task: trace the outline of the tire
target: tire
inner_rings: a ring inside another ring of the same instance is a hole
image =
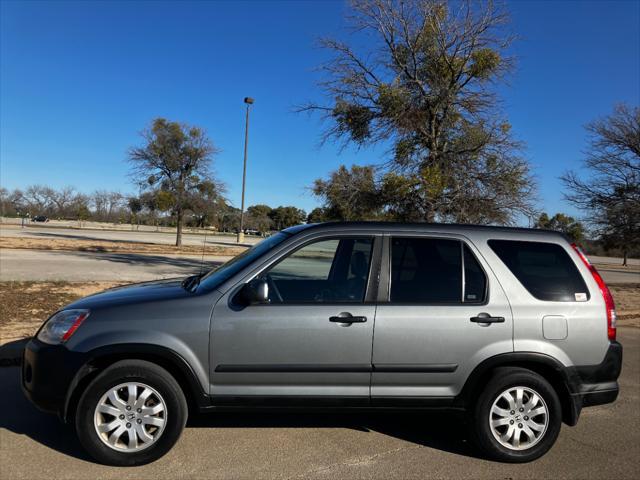
[[[75,429],[81,444],[92,457],[102,464],[118,466],[130,466],[147,464],[158,459],[168,452],[178,440],[185,426],[188,414],[188,406],[184,395],[178,383],[166,370],[150,362],[138,360],[118,361],[100,373],[87,387],[80,397],[75,415]]]
[[[556,392],[549,382],[535,372],[522,368],[508,367],[497,370],[479,397],[475,407],[472,422],[476,441],[479,448],[492,459],[512,463],[522,463],[534,460],[545,454],[554,444],[560,431],[562,414],[560,401]]]

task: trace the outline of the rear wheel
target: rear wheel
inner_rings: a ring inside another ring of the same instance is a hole
[[[75,418],[76,431],[83,446],[96,460],[109,465],[139,465],[151,462],[159,458],[171,449],[178,439],[186,423],[187,415],[187,406],[184,395],[175,379],[165,370],[150,362],[135,360],[118,362],[103,371],[91,382],[80,398]]]
[[[553,387],[541,376],[529,370],[518,368],[499,369],[489,382],[479,398],[475,409],[474,424],[478,446],[491,457],[497,460],[509,462],[528,462],[545,454],[554,444],[560,431],[562,415],[560,401]]]

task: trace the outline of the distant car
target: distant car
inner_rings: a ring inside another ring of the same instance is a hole
[[[257,230],[253,229],[245,229],[245,234],[248,235],[261,235],[261,232]]]
[[[49,218],[47,216],[41,215],[37,215],[39,216],[34,216],[32,219],[33,222],[39,222],[44,223],[49,222]]]
[[[506,462],[527,462],[542,456],[555,442],[563,423],[575,425],[583,408],[613,402],[618,396],[623,347],[616,340],[616,308],[606,284],[578,247],[556,232],[510,228],[420,224],[334,223],[292,227],[267,238],[211,273],[116,288],[74,302],[51,316],[25,348],[21,383],[28,398],[42,409],[58,413],[63,420],[74,425],[81,443],[94,458],[109,465],[139,465],[161,458],[177,441],[191,412],[246,408],[300,407],[427,408],[466,410],[475,440],[489,457]],[[465,435],[453,422],[450,435]]]

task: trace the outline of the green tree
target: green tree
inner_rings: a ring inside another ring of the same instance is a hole
[[[319,223],[327,221],[327,218],[326,213],[324,208],[318,207],[316,208],[315,208],[308,214],[307,219],[307,223]]]
[[[218,227],[220,231],[227,232],[235,232],[239,223],[240,215],[240,209],[227,205],[225,208],[218,211]]]
[[[569,171],[561,178],[569,191],[565,196],[568,201],[585,211],[588,215],[585,220],[608,247],[619,248],[623,253],[623,264],[627,266],[627,258],[630,249],[640,241],[640,107],[632,107],[625,105],[617,105],[611,115],[589,123],[586,127],[589,137],[589,146],[583,163],[583,167],[579,172]]]
[[[306,212],[293,206],[279,206],[271,211],[270,217],[276,230],[281,230],[293,226],[304,223],[306,216]]]
[[[196,226],[202,228],[215,223],[217,218],[217,212],[226,207],[226,202],[223,195],[224,191],[224,185],[210,180],[204,180],[198,184],[189,195],[187,205],[194,215]]]
[[[271,229],[273,221],[270,217],[272,213],[273,209],[267,205],[261,204],[257,205],[254,205],[247,208],[246,217],[246,228],[258,230],[260,232],[267,232]]]
[[[142,211],[143,207],[143,201],[138,197],[132,196],[128,198],[127,203],[130,213],[130,222],[132,225],[133,230],[133,224],[138,222],[138,214]]]
[[[435,220],[486,223],[512,223],[517,215],[534,215],[533,196],[535,188],[528,164],[520,155],[521,144],[513,138],[510,126],[499,107],[495,86],[511,71],[513,62],[507,52],[512,37],[506,34],[508,15],[492,2],[467,0],[454,5],[442,0],[352,0],[352,13],[348,19],[353,30],[366,37],[366,48],[332,39],[322,39],[322,44],[334,57],[321,68],[325,75],[320,85],[330,102],[326,104],[308,103],[299,110],[321,112],[328,124],[323,140],[333,139],[345,145],[369,146],[381,142],[391,146],[391,159],[384,165],[393,176],[385,179],[395,185],[400,184],[405,196],[395,196],[392,189],[386,188],[389,211],[402,212],[400,216],[424,221]]]
[[[374,219],[380,216],[382,206],[375,176],[375,169],[371,166],[360,166],[354,165],[349,169],[342,165],[330,174],[328,179],[318,179],[314,182],[313,193],[323,200],[322,217],[326,220],[334,220],[341,221]]]
[[[160,188],[170,193],[173,200],[172,208],[176,218],[177,231],[176,238],[176,246],[182,246],[182,231],[184,216],[190,197],[204,181],[213,181],[209,168],[212,158],[217,151],[203,130],[197,127],[170,121],[162,118],[154,120],[149,128],[142,132],[145,145],[141,147],[132,147],[129,151],[129,160],[132,165],[132,173],[140,184],[145,184],[152,188]]]
[[[561,232],[568,236],[573,243],[581,243],[584,239],[584,229],[583,225],[572,217],[561,213],[556,213],[553,217],[549,217],[547,213],[541,213],[535,223],[533,228],[547,229]]]

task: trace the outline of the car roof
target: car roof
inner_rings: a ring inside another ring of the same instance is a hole
[[[307,224],[299,225],[285,229],[284,232],[294,235],[303,231],[320,230],[347,230],[351,229],[355,231],[362,230],[378,230],[383,232],[404,231],[438,231],[444,233],[484,232],[489,233],[511,233],[527,234],[547,236],[551,235],[566,238],[561,232],[551,230],[532,228],[467,224],[443,223],[425,223],[369,221],[351,221],[347,222],[331,222]]]

